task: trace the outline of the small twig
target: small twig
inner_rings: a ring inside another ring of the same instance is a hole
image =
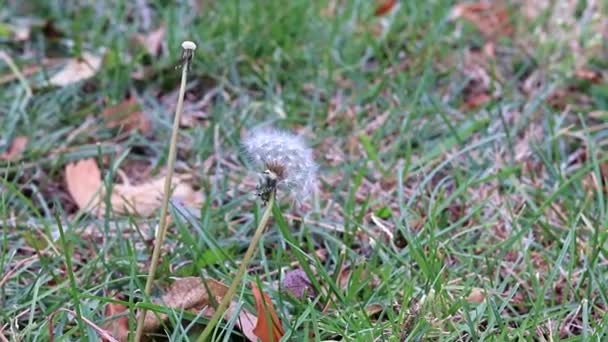
[[[38,259],[40,257],[37,255],[33,255],[29,257],[24,259],[23,259],[16,263],[14,267],[10,270],[6,272],[4,276],[0,279],[0,288],[2,288],[6,282],[10,279],[11,276],[15,273],[25,264],[31,261]]]
[[[231,302],[236,292],[237,288],[241,285],[241,281],[247,269],[248,264],[256,249],[260,239],[264,232],[271,214],[275,199],[275,190],[270,195],[266,208],[260,220],[253,237],[245,254],[242,262],[233,279],[230,287],[205,328],[197,340],[197,342],[206,342],[215,326],[222,316]]]
[[[171,183],[176,156],[178,132],[183,108],[183,104],[186,86],[187,75],[193,54],[197,46],[192,42],[186,41],[182,43],[183,51],[181,61],[182,73],[180,89],[171,138],[167,163],[167,174],[165,180],[159,227],[156,233],[154,248],[144,291],[144,300],[147,300],[151,292],[162,245],[166,235],[168,206],[171,189]],[[142,308],[138,318],[135,339],[136,342],[140,341],[143,334],[143,329],[145,318],[145,309]]]

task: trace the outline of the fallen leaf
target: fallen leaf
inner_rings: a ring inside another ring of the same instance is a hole
[[[121,214],[135,214],[141,217],[149,217],[155,214],[162,204],[163,191],[165,178],[161,177],[149,182],[137,185],[128,185],[120,184],[114,185],[111,197],[111,203],[114,211]],[[172,198],[176,199],[183,203],[193,205],[202,203],[202,194],[196,191],[189,185],[184,182],[176,175],[172,181]]]
[[[142,134],[146,134],[150,132],[152,126],[150,121],[143,111],[141,109],[135,98],[130,98],[116,105],[107,108],[101,113],[104,119],[108,128],[122,128],[127,131],[139,130]]]
[[[85,159],[66,165],[65,170],[65,179],[68,191],[75,202],[81,210],[88,211],[98,206],[99,202],[99,191],[102,183],[101,180],[101,173],[94,159]]]
[[[491,95],[488,94],[484,92],[480,93],[474,94],[472,94],[466,97],[464,105],[464,109],[467,110],[473,110],[491,101],[492,99]]]
[[[297,298],[302,298],[306,295],[313,298],[316,296],[314,289],[310,280],[306,274],[302,269],[295,269],[297,270],[290,271],[286,273],[283,281],[284,287],[288,290]]]
[[[69,193],[81,210],[92,212],[97,215],[104,215],[105,202],[99,200],[104,198],[105,189],[102,188],[101,173],[94,159],[87,159],[66,165],[65,179]],[[137,185],[125,184],[114,184],[110,200],[113,211],[120,214],[133,214],[142,217],[149,217],[155,214],[160,207],[162,201],[165,178],[161,177],[154,180]],[[172,198],[189,205],[195,205],[202,203],[202,195],[185,182],[183,176],[175,175],[173,179],[172,192]]]
[[[467,298],[467,301],[471,303],[475,303],[479,304],[483,302],[485,300],[486,294],[484,290],[479,288],[472,288],[470,293]]]
[[[54,66],[60,63],[60,60],[56,59],[44,58],[37,61],[36,64],[31,65],[23,66],[20,71],[24,77],[28,77],[40,71],[45,68]],[[10,70],[5,74],[0,77],[0,85],[6,83],[14,81],[19,79],[19,75]]]
[[[85,51],[80,58],[71,58],[64,67],[49,80],[49,84],[61,87],[87,79],[95,75],[100,68],[102,63],[101,57],[92,54]]]
[[[360,284],[363,282],[367,282],[369,287],[370,286],[373,288],[377,287],[380,283],[380,281],[378,277],[360,265],[357,266],[345,265],[341,270],[338,276],[338,284],[341,288],[345,290],[349,288],[350,284]]]
[[[159,53],[166,34],[166,29],[163,25],[156,30],[145,34],[136,34],[135,39],[138,43],[142,45],[151,56],[157,56]]]
[[[160,299],[154,300],[156,304],[164,305],[169,308],[188,310],[198,313],[203,309],[203,316],[210,318],[214,314],[213,305],[217,305],[227,293],[228,287],[221,282],[211,279],[207,279],[203,282],[202,278],[196,277],[184,277],[176,280]],[[257,323],[257,317],[245,309],[241,308],[239,312],[239,318],[236,323],[237,326],[250,341],[255,342],[257,338],[253,331]],[[156,330],[167,317],[165,314],[158,314],[153,312],[147,311],[144,321],[144,331],[149,332]],[[224,315],[224,319],[231,320],[238,308],[237,302],[232,302]]]
[[[471,3],[461,3],[453,7],[450,17],[452,19],[463,18],[475,25],[478,30],[488,39],[495,40],[500,36],[510,36],[514,31],[509,19],[508,9],[501,2],[485,1],[480,1]]]
[[[381,16],[386,14],[390,12],[397,4],[397,0],[384,0],[376,7],[375,12],[374,11],[375,16]]]
[[[160,299],[153,301],[157,304],[161,304],[169,308],[182,309],[187,309],[202,308],[219,302],[227,292],[228,287],[220,282],[210,279],[206,279],[206,284],[198,277],[187,277],[178,279],[174,282]],[[166,320],[166,315],[155,313],[147,310],[144,321],[144,331],[152,331],[159,327],[162,321]]]
[[[253,282],[251,286],[255,301],[256,308],[258,316],[258,320],[253,332],[259,337],[262,342],[274,342],[279,341],[281,337],[285,334],[285,332],[274,308],[274,306],[269,296],[261,291]]]
[[[12,160],[17,158],[21,156],[22,152],[24,151],[26,147],[28,142],[28,138],[24,136],[18,136],[13,139],[11,144],[8,149],[0,154],[0,160]]]
[[[114,316],[125,313],[128,309],[123,305],[115,303],[110,303],[106,306],[105,313],[105,317],[111,319],[103,324],[102,327],[104,329],[108,332],[115,338],[120,341],[128,341],[129,329],[128,321],[129,322],[128,316],[124,315],[116,318],[112,318]]]
[[[384,306],[380,304],[370,304],[365,307],[365,311],[368,316],[373,316],[383,311],[384,310]]]
[[[576,70],[575,71],[575,76],[580,79],[592,82],[593,83],[601,83],[602,79],[602,73],[596,70],[594,70],[587,68],[580,68]]]

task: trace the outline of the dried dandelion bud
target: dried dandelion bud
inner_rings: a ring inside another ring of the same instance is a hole
[[[315,189],[316,183],[317,166],[313,159],[312,151],[305,143],[302,138],[286,132],[266,128],[264,129],[255,129],[247,135],[243,142],[246,151],[249,157],[262,174],[262,179],[258,189],[258,195],[266,202],[275,189],[286,190],[291,193],[296,200],[300,202],[307,198]]]

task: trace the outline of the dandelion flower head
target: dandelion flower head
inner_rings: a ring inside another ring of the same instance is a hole
[[[313,159],[312,151],[306,144],[302,138],[290,133],[269,128],[258,128],[250,132],[245,138],[243,142],[244,147],[250,159],[260,172],[265,172],[269,171],[276,175],[276,187],[281,190],[285,189],[290,192],[297,201],[301,201],[307,198],[316,188],[316,182],[317,166]]]

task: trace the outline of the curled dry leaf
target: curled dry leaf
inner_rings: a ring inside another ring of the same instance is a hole
[[[103,200],[105,190],[102,186],[101,173],[94,159],[88,159],[68,164],[65,169],[65,179],[69,193],[81,210],[90,211],[98,215],[103,215],[105,204]],[[165,178],[161,177],[139,185],[121,184],[114,184],[110,200],[113,211],[120,214],[133,214],[142,217],[148,217],[154,215],[161,206]],[[202,203],[202,194],[196,191],[180,177],[176,175],[173,180],[173,187],[172,197],[186,204],[195,205]]]
[[[197,277],[184,277],[176,280],[159,300],[154,300],[156,304],[163,305],[170,308],[177,309],[191,310],[197,313],[203,310],[204,317],[210,317],[214,314],[213,306],[220,302],[226,294],[228,287],[221,282],[211,279],[203,280]],[[246,310],[241,308],[236,324],[246,337],[253,342],[257,341],[257,336],[252,332],[257,323],[257,317]],[[149,332],[156,330],[167,317],[166,315],[147,311],[144,322],[144,331]],[[230,321],[238,308],[238,304],[232,302],[224,318]]]
[[[8,149],[0,154],[0,160],[12,160],[20,157],[22,153],[26,147],[28,142],[28,138],[24,136],[18,136],[13,139],[11,144]]]
[[[106,108],[102,113],[103,119],[105,120],[107,128],[121,128],[127,131],[139,130],[143,134],[149,133],[152,127],[149,119],[141,109],[135,98],[130,98],[116,105]]]
[[[71,58],[68,62],[62,69],[49,80],[49,84],[61,87],[87,79],[95,75],[100,68],[102,63],[102,58],[87,52],[84,52],[80,58]]]
[[[258,316],[258,320],[254,330],[255,335],[263,342],[278,342],[285,332],[281,323],[277,315],[272,302],[269,296],[261,291],[253,282],[251,286],[255,301],[256,308]]]
[[[292,293],[296,297],[301,299],[306,295],[313,298],[316,296],[312,284],[310,280],[302,269],[295,269],[297,270],[290,271],[286,273],[283,281],[284,287]]]

